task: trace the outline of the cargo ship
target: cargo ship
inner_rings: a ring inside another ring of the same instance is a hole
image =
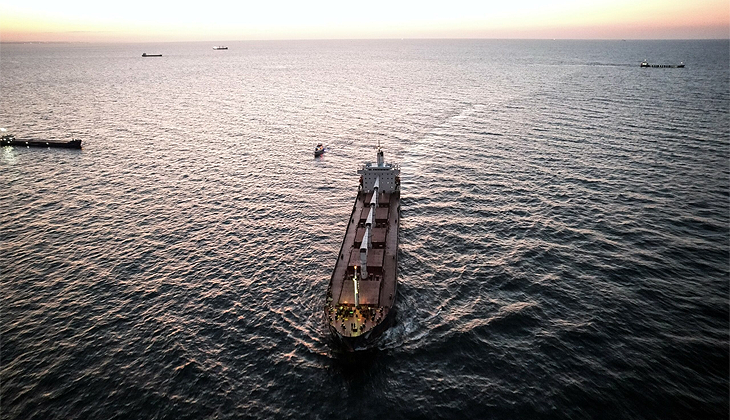
[[[81,149],[81,139],[74,139],[66,141],[42,140],[33,139],[21,140],[17,139],[12,135],[2,135],[0,138],[0,146],[14,146],[37,147],[44,147],[51,148],[49,147],[75,149]]]
[[[683,62],[679,62],[681,63],[677,65],[669,64],[652,64],[648,63],[645,59],[640,65],[640,67],[645,68],[684,68],[685,66]]]
[[[366,163],[356,172],[361,175],[357,194],[329,285],[324,309],[329,329],[337,346],[347,351],[365,350],[373,347],[378,339],[394,320],[397,287],[398,239],[400,212],[400,165],[385,162],[383,151],[378,144],[376,163]]]

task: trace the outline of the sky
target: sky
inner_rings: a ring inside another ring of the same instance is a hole
[[[0,0],[0,42],[133,42],[210,41],[308,39],[458,38],[599,39],[730,39],[730,0],[456,0],[440,1],[418,0],[374,0],[362,1],[306,0],[204,1],[158,2],[150,0],[101,1],[94,0]]]

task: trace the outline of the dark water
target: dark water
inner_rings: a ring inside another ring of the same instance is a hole
[[[229,51],[213,51],[211,44],[67,45],[1,45],[0,50],[0,124],[19,137],[83,139],[83,151],[12,148],[0,149],[1,418],[6,419],[462,418],[503,419],[526,418],[727,418],[729,409],[730,137],[730,50],[728,41],[342,41],[229,43]],[[322,313],[326,289],[355,195],[358,164],[373,160],[376,141],[384,145],[387,160],[402,164],[403,193],[397,325],[384,335],[378,349],[353,361],[333,352]],[[687,63],[685,69],[640,69],[642,59],[659,64]],[[319,161],[311,157],[316,142],[329,143],[330,151]],[[142,52],[165,54],[160,58],[141,58]]]

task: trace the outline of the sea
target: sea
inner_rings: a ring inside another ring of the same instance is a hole
[[[0,126],[19,139],[82,140],[83,150],[0,147],[0,419],[727,419],[730,408],[730,40],[398,40],[278,41],[228,42],[229,50],[214,50],[215,43],[69,44],[0,44]],[[349,354],[335,347],[324,318],[325,294],[357,191],[359,166],[375,159],[378,144],[389,162],[401,164],[402,193],[396,321],[373,349]],[[654,64],[685,64],[685,68],[640,68],[642,60]],[[320,141],[329,149],[320,159],[312,155]]]

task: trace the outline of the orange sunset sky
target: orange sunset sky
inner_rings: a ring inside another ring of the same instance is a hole
[[[446,38],[537,38],[580,39],[675,39],[730,38],[730,0],[521,0],[475,1],[455,0],[436,2],[425,0],[373,0],[362,2],[319,0],[306,1],[278,0],[232,2],[215,0],[204,2],[157,2],[146,0],[114,2],[75,0],[0,0],[0,42],[77,41],[88,42],[209,41],[283,39]]]

